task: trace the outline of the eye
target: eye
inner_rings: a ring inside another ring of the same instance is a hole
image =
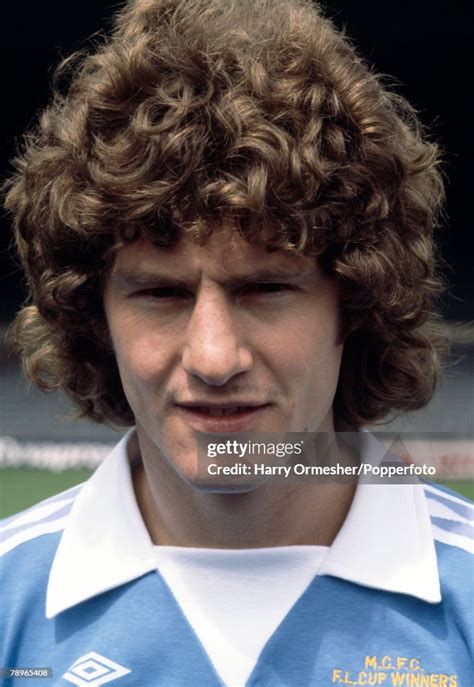
[[[175,298],[185,298],[187,294],[184,290],[179,288],[170,286],[171,287],[158,287],[154,288],[144,289],[140,291],[135,294],[137,296],[146,297],[154,299],[161,300]]]
[[[293,287],[289,284],[285,283],[267,282],[261,282],[250,285],[244,289],[244,293],[267,294],[274,294],[278,293],[292,290]]]

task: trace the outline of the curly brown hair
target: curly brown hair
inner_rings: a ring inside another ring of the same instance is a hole
[[[433,396],[445,340],[435,304],[443,287],[432,237],[443,195],[438,148],[427,140],[412,108],[367,67],[349,42],[313,4],[304,0],[133,0],[117,15],[111,36],[92,51],[66,60],[58,72],[60,82],[67,76],[68,88],[57,91],[15,162],[15,173],[7,184],[6,206],[13,216],[19,254],[30,284],[31,301],[18,315],[13,330],[28,376],[45,389],[62,387],[74,400],[85,417],[117,424],[133,424],[107,334],[101,296],[104,275],[111,264],[114,246],[143,236],[162,246],[175,244],[185,232],[194,232],[203,241],[215,225],[231,222],[244,238],[276,250],[317,256],[324,268],[340,281],[345,345],[334,413],[355,427],[384,419],[389,412],[420,409]]]

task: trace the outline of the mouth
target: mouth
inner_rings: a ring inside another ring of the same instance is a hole
[[[263,404],[241,404],[237,405],[217,404],[208,405],[202,404],[178,404],[177,406],[189,424],[196,430],[208,432],[242,431],[252,429],[255,421],[261,417],[262,413],[270,407],[269,403]]]

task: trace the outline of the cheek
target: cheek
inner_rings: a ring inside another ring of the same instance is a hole
[[[284,330],[267,338],[266,348],[270,358],[273,362],[273,369],[283,371],[289,383],[296,383],[305,386],[309,376],[317,375],[319,379],[329,376],[337,378],[342,354],[343,347],[338,338],[338,320],[331,312],[331,316],[324,316],[316,311],[312,317],[305,316],[286,323]]]
[[[343,346],[337,343],[337,330],[331,321],[324,326],[311,328],[301,331],[297,347],[288,363],[286,379],[288,385],[296,426],[302,428],[314,430],[318,427],[323,427],[329,416],[333,405],[338,383]]]
[[[134,391],[144,395],[148,394],[164,381],[174,358],[173,350],[169,341],[165,341],[163,336],[158,336],[144,332],[138,328],[131,328],[123,327],[111,332],[116,357],[124,389],[127,395]]]
[[[343,349],[343,345],[338,338],[338,322],[334,320],[322,322],[320,326],[313,333],[313,340],[307,343],[307,347],[306,354],[311,362],[309,367],[313,377],[317,376],[318,384],[330,388],[337,385]]]
[[[292,354],[287,356],[285,360],[286,377],[288,385],[293,387],[297,395],[302,396],[320,397],[331,395],[335,392],[339,377],[340,366],[342,355],[342,346],[327,346],[325,342],[304,342],[300,342],[299,346]]]

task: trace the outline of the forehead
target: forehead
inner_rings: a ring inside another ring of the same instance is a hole
[[[263,246],[249,243],[235,231],[227,230],[215,230],[203,245],[198,244],[192,237],[184,236],[176,245],[168,247],[159,247],[143,237],[117,250],[112,270],[113,275],[123,274],[151,276],[155,273],[164,273],[168,276],[184,277],[196,279],[203,275],[216,279],[251,276],[264,270],[275,273],[294,275],[309,271],[313,272],[317,270],[317,263],[315,257],[298,256],[282,251],[268,252]]]

